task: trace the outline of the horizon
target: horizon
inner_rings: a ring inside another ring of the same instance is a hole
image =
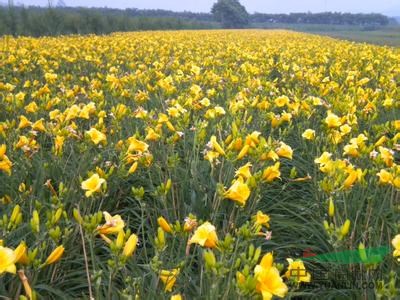
[[[352,13],[379,13],[393,17],[400,16],[400,4],[395,0],[385,0],[380,2],[373,0],[364,1],[358,0],[350,2],[345,0],[331,1],[333,0],[306,0],[301,3],[291,0],[271,0],[267,6],[264,1],[258,0],[244,0],[240,3],[244,5],[249,13],[267,13],[276,14],[283,13],[287,14],[294,13],[305,13],[309,12],[314,13],[329,12]],[[64,0],[66,7],[73,7],[101,8],[120,9],[156,9],[167,10],[177,12],[209,13],[215,0],[207,0],[199,2],[195,1],[172,0],[167,2],[159,0],[138,1],[118,0],[111,2],[107,0],[96,1],[94,0]],[[36,6],[47,7],[50,1],[46,0],[23,0],[21,1],[15,1],[14,5]],[[53,0],[53,5],[57,5],[57,0]],[[6,1],[0,0],[0,3],[7,4]]]

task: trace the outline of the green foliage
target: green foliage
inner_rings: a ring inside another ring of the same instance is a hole
[[[244,6],[240,4],[239,0],[218,0],[213,6],[211,11],[214,16],[215,20],[221,23],[224,28],[242,28],[246,27],[249,23],[249,15],[246,10]]]
[[[58,8],[51,7],[45,8],[31,7],[27,8],[23,7],[11,6],[9,7],[0,7],[0,35],[48,36],[71,34],[107,34],[113,32],[138,31],[145,30],[199,29],[215,28],[216,24],[207,20],[207,18],[194,16],[190,19],[185,16],[158,13],[148,14],[140,14],[130,10],[95,9],[81,8]]]

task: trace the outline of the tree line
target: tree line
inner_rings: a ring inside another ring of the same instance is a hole
[[[255,23],[277,23],[300,24],[317,24],[340,25],[374,26],[384,26],[390,24],[390,19],[385,15],[373,13],[367,14],[357,14],[334,12],[325,12],[323,13],[302,13],[280,14],[273,14],[255,13],[250,16],[250,22]]]
[[[330,12],[320,13],[264,14],[260,13],[248,14],[245,8],[236,0],[218,0],[214,5],[210,13],[176,12],[165,10],[152,10],[96,8],[49,7],[0,6],[0,35],[15,35],[38,36],[68,34],[86,34],[90,33],[103,34],[120,31],[190,29],[231,28],[242,28],[253,27],[258,24],[276,23],[299,24],[322,24],[376,26],[383,26],[389,24],[389,18],[379,14],[357,14],[335,13]]]
[[[191,13],[178,16],[173,13],[168,13],[164,14],[154,11],[147,12],[134,10],[122,10],[102,8],[73,8],[49,7],[45,8],[39,7],[10,7],[0,7],[0,35],[48,36],[71,34],[105,34],[115,32],[149,30],[198,29],[207,29],[219,27],[217,23],[210,20],[205,21],[201,18],[191,17]]]

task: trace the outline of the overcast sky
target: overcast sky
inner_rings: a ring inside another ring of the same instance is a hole
[[[314,12],[329,11],[352,12],[378,12],[390,15],[400,15],[400,0],[241,0],[241,3],[246,7],[249,12],[263,12],[278,13],[301,12],[305,12],[309,11]],[[69,6],[88,6],[122,8],[130,8],[153,9],[157,8],[178,11],[209,12],[212,5],[217,0],[63,0]],[[27,5],[46,5],[49,0],[14,0],[14,3],[23,3]],[[56,5],[57,0],[50,0]]]

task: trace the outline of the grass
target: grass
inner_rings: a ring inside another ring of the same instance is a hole
[[[395,25],[373,28],[366,28],[358,26],[336,25],[314,24],[290,24],[278,23],[276,24],[254,24],[254,27],[260,28],[277,29],[288,29],[302,32],[311,33],[328,36],[335,38],[357,42],[375,44],[377,45],[399,47],[400,45],[400,25]]]

